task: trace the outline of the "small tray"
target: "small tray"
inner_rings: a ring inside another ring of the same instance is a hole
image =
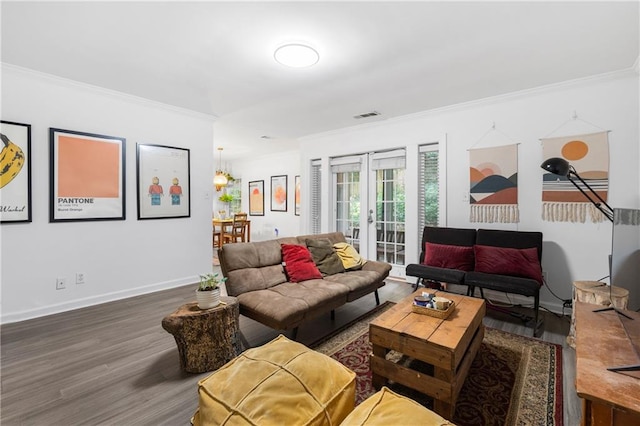
[[[412,307],[413,312],[416,313],[430,316],[441,319],[446,319],[455,309],[455,302],[452,300],[447,310],[440,310],[433,308],[428,308],[413,304]]]

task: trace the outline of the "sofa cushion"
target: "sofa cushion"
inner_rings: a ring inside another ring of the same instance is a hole
[[[270,289],[260,290],[250,291],[237,295],[241,314],[277,330],[283,330],[291,328],[303,321],[307,303],[303,300],[290,299],[283,295]]]
[[[479,287],[484,289],[488,289],[496,291],[519,294],[524,296],[537,297],[539,294],[540,285],[537,281],[533,279],[504,275],[490,274],[479,272],[467,272],[464,279],[464,284],[473,287]]]
[[[465,278],[465,271],[454,269],[435,267],[419,264],[409,264],[406,268],[406,275],[439,282],[455,284],[464,284]]]
[[[475,261],[475,272],[480,272],[489,274],[506,275],[517,277],[528,278],[536,280],[542,286],[542,275],[541,266],[538,257],[538,251],[536,247],[521,249],[480,245],[474,245]]]
[[[225,244],[218,252],[221,268],[227,280],[225,284],[228,295],[235,296],[247,291],[264,289],[287,281],[282,261],[281,248],[281,242],[287,242],[298,243],[294,238],[247,243]]]
[[[306,245],[312,256],[312,258],[318,269],[324,275],[331,275],[345,271],[345,269],[340,258],[333,248],[332,242],[327,238],[320,238],[316,239],[306,239]]]
[[[316,266],[308,249],[304,246],[292,244],[282,244],[282,257],[287,275],[291,282],[297,282],[314,279],[321,279],[322,275]]]
[[[338,425],[353,410],[355,401],[355,373],[331,358],[280,335],[269,343],[246,351],[198,383],[198,410],[192,420],[194,425],[329,425]]]
[[[364,401],[349,414],[341,424],[341,426],[375,426],[402,425],[453,426],[453,424],[437,414],[421,405],[411,399],[398,394],[383,386],[381,390],[371,396]]]
[[[465,271],[469,271],[474,270],[474,251],[473,247],[442,244],[427,242],[425,244],[425,255],[422,263],[428,266],[443,268],[455,269]]]
[[[350,290],[348,286],[334,283],[320,279],[308,280],[298,283],[286,282],[265,290],[251,291],[237,296],[241,306],[241,313],[274,329],[291,329],[307,319],[312,318],[346,303],[348,294]]]
[[[333,247],[336,253],[339,257],[345,270],[357,270],[362,268],[366,261],[358,252],[353,246],[345,242],[341,242],[333,244]]]

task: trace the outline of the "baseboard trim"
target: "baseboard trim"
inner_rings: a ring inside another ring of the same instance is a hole
[[[53,305],[44,306],[38,308],[4,314],[0,316],[0,324],[5,324],[27,320],[74,310],[142,295],[170,289],[194,283],[193,277],[186,277],[180,279],[156,283],[149,285],[128,290],[124,290],[75,300]]]

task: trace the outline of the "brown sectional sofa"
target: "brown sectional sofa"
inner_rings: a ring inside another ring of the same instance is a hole
[[[376,303],[379,304],[378,288],[384,286],[384,280],[388,275],[391,268],[390,264],[368,260],[360,270],[354,270],[296,283],[288,282],[284,267],[282,263],[281,244],[306,245],[306,239],[328,238],[332,243],[345,242],[344,234],[338,232],[324,234],[308,235],[256,242],[225,244],[218,252],[223,275],[227,277],[226,288],[229,295],[239,298],[240,313],[277,330],[294,330],[294,339],[299,325],[324,313],[331,312],[336,308],[370,293],[375,293]]]

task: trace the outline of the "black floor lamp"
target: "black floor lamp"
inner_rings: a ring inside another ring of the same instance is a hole
[[[555,157],[545,160],[540,167],[550,173],[566,178],[589,200],[607,219],[613,223],[614,219],[614,211],[587,183],[579,176],[574,167],[570,165],[568,161],[562,158]],[[640,369],[640,365],[630,365],[628,366],[609,367],[608,370],[613,371],[636,371]],[[633,318],[613,306],[592,311],[594,312],[601,312],[613,310],[620,315],[632,320]],[[590,192],[591,196],[579,185],[575,182],[574,178],[580,181]],[[621,321],[626,334],[630,341],[632,340],[623,322]],[[634,343],[634,350],[638,353]],[[611,294],[610,294],[610,300],[612,304]]]
[[[563,158],[554,157],[548,159],[541,164],[541,168],[553,174],[560,176],[565,177],[588,199],[609,221],[613,222],[614,218],[614,214],[613,210],[579,175],[573,166],[572,166]],[[592,196],[585,192],[582,187],[577,184],[573,178],[578,179],[590,192]]]

